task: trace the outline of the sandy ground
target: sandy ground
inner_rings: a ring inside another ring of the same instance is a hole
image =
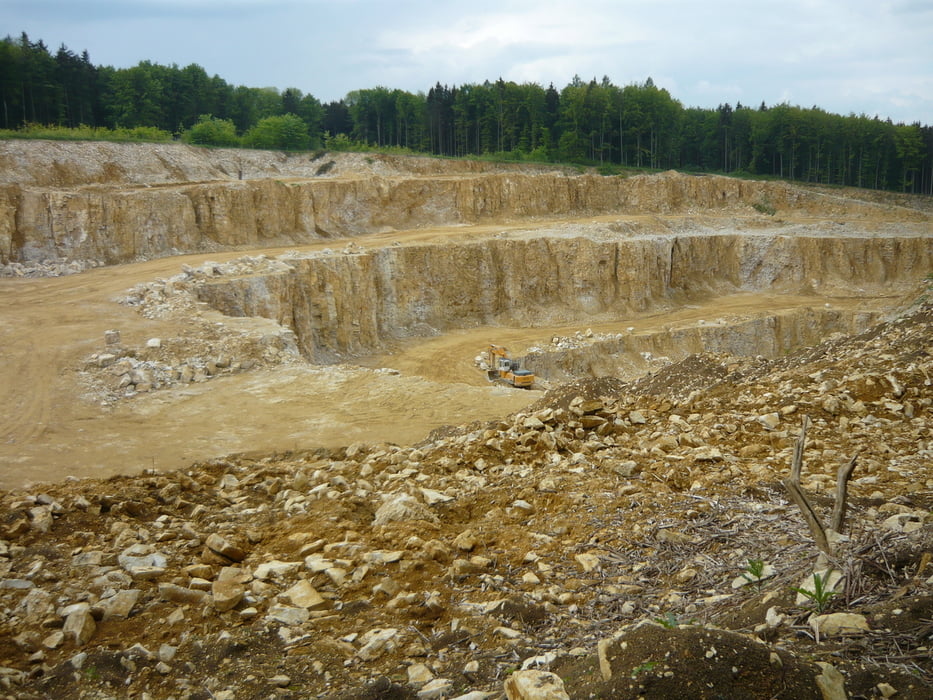
[[[93,270],[79,275],[54,278],[0,280],[0,404],[0,488],[11,488],[32,482],[136,472],[146,468],[171,469],[233,453],[277,452],[318,446],[335,447],[360,441],[413,444],[435,427],[503,416],[527,405],[541,394],[489,385],[472,360],[490,341],[509,346],[517,356],[534,344],[546,344],[553,335],[568,335],[587,328],[610,334],[632,326],[638,334],[703,318],[736,317],[823,303],[822,299],[751,294],[706,301],[683,308],[583,325],[542,328],[476,328],[406,343],[394,355],[360,359],[365,368],[294,366],[243,373],[175,390],[164,390],[106,407],[81,396],[78,374],[89,354],[102,348],[105,330],[120,329],[125,346],[143,346],[148,338],[184,335],[188,330],[182,322],[146,319],[135,310],[115,301],[132,286],[177,274],[183,264],[195,266],[209,260],[221,262],[243,256],[244,251],[184,256]],[[354,244],[368,247],[484,237],[510,230],[519,235],[531,227],[527,223],[394,232],[353,239]],[[850,308],[867,303],[864,299],[831,299],[835,307]],[[535,222],[533,228],[550,229],[567,226],[567,221]],[[307,248],[339,247],[342,242],[330,240]],[[295,247],[249,252],[277,255]],[[400,375],[371,371],[382,366],[397,369]]]

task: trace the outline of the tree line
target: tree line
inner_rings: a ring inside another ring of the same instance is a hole
[[[455,86],[436,84],[425,93],[380,87],[350,91],[343,99],[325,103],[299,90],[235,86],[195,64],[166,66],[146,61],[127,69],[93,65],[87,51],[78,55],[63,45],[53,54],[41,40],[33,43],[26,34],[0,41],[0,129],[15,130],[31,124],[117,128],[153,127],[195,144],[289,149],[390,147],[447,156],[492,156],[543,162],[554,161],[629,167],[727,173],[933,194],[933,126],[900,123],[864,115],[836,115],[814,106],[721,104],[715,108],[686,107],[651,80],[619,87],[608,79],[584,81],[577,76],[563,88],[501,80]]]

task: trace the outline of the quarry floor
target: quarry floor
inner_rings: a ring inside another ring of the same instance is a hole
[[[103,348],[105,330],[119,329],[123,345],[141,347],[151,338],[189,337],[199,333],[205,322],[221,326],[232,321],[209,309],[154,320],[117,301],[134,286],[177,274],[183,267],[234,260],[245,255],[274,255],[342,247],[346,242],[361,248],[443,242],[457,243],[504,235],[528,236],[542,230],[558,236],[580,224],[614,222],[642,225],[684,218],[652,216],[611,216],[504,224],[395,231],[342,241],[331,239],[308,246],[177,256],[134,264],[118,265],[55,278],[0,279],[0,304],[5,309],[0,324],[0,403],[7,408],[0,417],[0,489],[68,477],[103,477],[151,468],[170,469],[230,454],[265,454],[314,446],[337,447],[355,442],[413,444],[440,426],[488,420],[520,410],[537,399],[549,385],[545,376],[530,392],[489,384],[473,360],[491,342],[508,346],[515,356],[554,337],[588,332],[646,334],[718,319],[737,319],[807,307],[879,311],[897,304],[897,298],[867,294],[859,297],[749,293],[691,300],[688,304],[558,326],[471,328],[399,343],[391,354],[354,358],[354,364],[320,366],[292,362],[157,391],[109,405],[81,387],[81,373],[89,355]],[[703,216],[705,226],[722,229],[745,225],[733,216]],[[783,224],[813,225],[811,217]],[[393,373],[372,371],[389,367]]]

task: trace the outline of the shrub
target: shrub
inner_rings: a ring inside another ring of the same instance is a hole
[[[198,123],[182,134],[182,138],[185,142],[198,145],[215,146],[239,146],[240,140],[236,133],[235,126],[232,121],[215,118],[211,115],[200,115]]]
[[[171,133],[152,127],[117,128],[111,129],[104,127],[92,127],[84,125],[72,128],[53,125],[45,125],[30,123],[17,130],[0,130],[0,139],[35,139],[69,141],[101,141],[124,142],[164,142],[171,141],[173,137]]]
[[[243,140],[245,144],[253,148],[283,150],[299,150],[307,148],[311,142],[307,126],[301,118],[293,114],[286,114],[279,116],[272,116],[262,119],[245,134]]]

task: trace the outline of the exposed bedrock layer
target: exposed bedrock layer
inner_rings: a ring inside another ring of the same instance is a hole
[[[625,333],[606,338],[600,338],[568,348],[548,348],[535,350],[524,357],[522,366],[548,381],[560,381],[589,376],[634,376],[643,374],[653,360],[678,361],[693,353],[708,352],[774,358],[798,348],[819,343],[835,333],[850,335],[860,332],[879,320],[881,312],[802,307],[773,313],[763,313],[753,318],[697,324],[655,332],[631,334]]]
[[[210,280],[198,289],[199,298],[226,315],[267,317],[293,329],[303,354],[316,363],[380,351],[392,340],[478,326],[547,326],[624,318],[629,314],[715,295],[749,291],[872,296],[902,294],[933,269],[933,237],[798,237],[748,233],[740,235],[706,235],[596,240],[585,237],[494,239],[474,243],[391,247],[352,255],[334,254],[290,258],[291,271]],[[782,340],[775,340],[778,350],[790,347]]]
[[[370,158],[363,176],[357,154],[334,154],[336,165],[323,176],[314,176],[322,161],[306,156],[206,150],[180,146],[77,144],[39,148],[6,141],[0,144],[0,263],[52,260],[86,260],[112,264],[187,252],[308,243],[326,237],[352,236],[387,230],[548,217],[657,214],[722,213],[760,217],[764,226],[774,220],[761,212],[824,218],[843,217],[848,221],[895,221],[916,224],[930,221],[930,214],[889,195],[881,205],[865,192],[846,195],[781,183],[757,182],[711,176],[690,176],[672,172],[626,178],[583,175],[558,169],[484,170],[482,165],[417,158]]]

